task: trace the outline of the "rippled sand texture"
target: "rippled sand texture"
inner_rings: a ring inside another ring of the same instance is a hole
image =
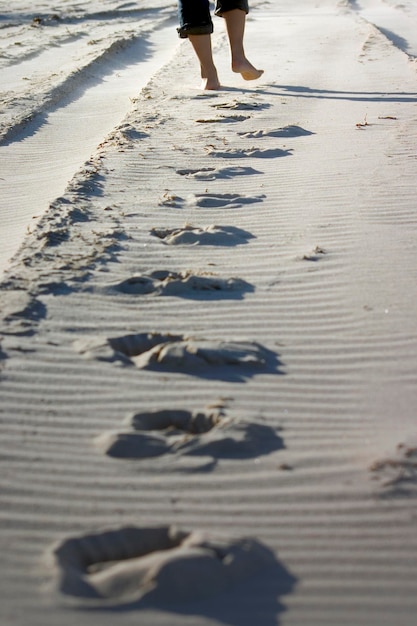
[[[106,136],[131,108],[131,101],[154,73],[169,59],[177,44],[172,6],[156,0],[145,3],[85,2],[35,3],[19,4],[15,11],[0,13],[0,76],[1,92],[0,115],[0,183],[2,227],[0,235],[0,273],[4,271],[28,230],[32,230],[50,202],[62,194],[74,174],[97,148]]]
[[[414,2],[280,1],[254,8],[247,23],[247,48],[253,61],[266,71],[260,81],[249,85],[230,72],[227,43],[219,19],[215,23],[214,49],[223,90],[200,93],[198,70],[188,42],[173,45],[166,62],[134,96],[128,111],[100,140],[83,167],[73,169],[68,187],[44,207],[1,282],[0,359],[2,504],[0,622],[8,625],[169,626],[414,626],[417,607],[417,401],[416,192],[417,75]],[[89,3],[97,34],[151,22],[157,33],[170,21],[175,34],[175,5],[159,6],[157,22],[140,3]],[[31,53],[52,32],[64,34],[64,19],[54,21],[49,3],[38,8],[48,26],[30,25],[34,11],[18,2],[15,31],[27,34],[23,48],[2,42],[7,55]],[[46,130],[21,121],[29,86],[7,109],[20,131],[9,135],[10,149]],[[86,3],[60,3],[70,29],[82,28],[75,16],[86,15]],[[40,112],[48,111],[46,91],[37,90]],[[80,42],[80,66],[89,62]],[[66,49],[59,39],[57,57]]]

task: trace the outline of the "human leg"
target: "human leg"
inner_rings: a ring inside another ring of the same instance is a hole
[[[256,69],[249,61],[246,57],[243,42],[246,16],[245,12],[239,9],[235,9],[230,11],[225,12],[223,16],[226,22],[226,27],[230,45],[232,72],[240,73],[245,80],[253,80],[258,78],[263,74],[263,70]]]
[[[215,90],[220,88],[220,83],[218,77],[216,68],[213,60],[211,42],[211,35],[189,35],[188,37],[193,47],[200,64],[201,70],[202,88],[206,90]]]
[[[256,69],[249,61],[245,54],[243,41],[245,28],[246,16],[248,10],[248,5],[246,0],[217,0],[216,9],[216,15],[222,16],[225,20],[230,46],[232,71],[241,74],[245,80],[253,80],[258,78],[263,74],[263,70]]]
[[[178,10],[180,26],[178,32],[180,37],[189,39],[200,63],[202,82],[202,88],[210,90],[218,89],[220,86],[216,68],[213,60],[211,42],[211,34],[213,31],[213,26],[210,14],[209,4],[209,0],[178,0]]]

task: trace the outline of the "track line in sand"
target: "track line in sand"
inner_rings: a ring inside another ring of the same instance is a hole
[[[177,45],[175,30],[170,24],[150,33],[148,40],[139,39],[116,54],[114,58],[104,63],[96,70],[92,70],[88,82],[83,84],[42,117],[37,117],[25,127],[11,145],[0,146],[1,177],[0,182],[2,229],[0,235],[0,274],[5,270],[11,257],[15,254],[27,233],[47,208],[49,203],[62,194],[74,174],[91,155],[103,139],[123,118],[131,108],[131,98],[145,85],[153,74],[168,61]]]
[[[403,52],[412,60],[417,59],[417,41],[415,25],[415,20],[417,17],[417,11],[415,7],[409,6],[394,2],[378,2],[367,0],[361,0],[359,6],[351,6],[362,18],[374,26],[379,31],[397,48]]]

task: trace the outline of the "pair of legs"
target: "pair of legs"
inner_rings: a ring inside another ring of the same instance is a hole
[[[211,41],[212,24],[208,9],[208,0],[190,0],[194,3],[191,11],[187,12],[189,0],[180,0],[180,20],[182,25],[179,31],[180,37],[188,37],[193,47],[201,66],[202,88],[212,90],[219,89],[220,85],[216,68],[213,61]],[[253,80],[259,78],[264,71],[255,68],[246,57],[243,44],[246,16],[248,10],[246,2],[241,0],[218,0],[216,7],[216,14],[222,16],[225,20],[230,47],[232,72],[240,73],[245,80]]]

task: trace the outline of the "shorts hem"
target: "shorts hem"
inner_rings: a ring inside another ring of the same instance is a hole
[[[187,26],[187,25],[177,28],[178,35],[182,39],[186,39],[190,35],[204,35],[213,33],[213,24],[206,24],[199,26]]]

